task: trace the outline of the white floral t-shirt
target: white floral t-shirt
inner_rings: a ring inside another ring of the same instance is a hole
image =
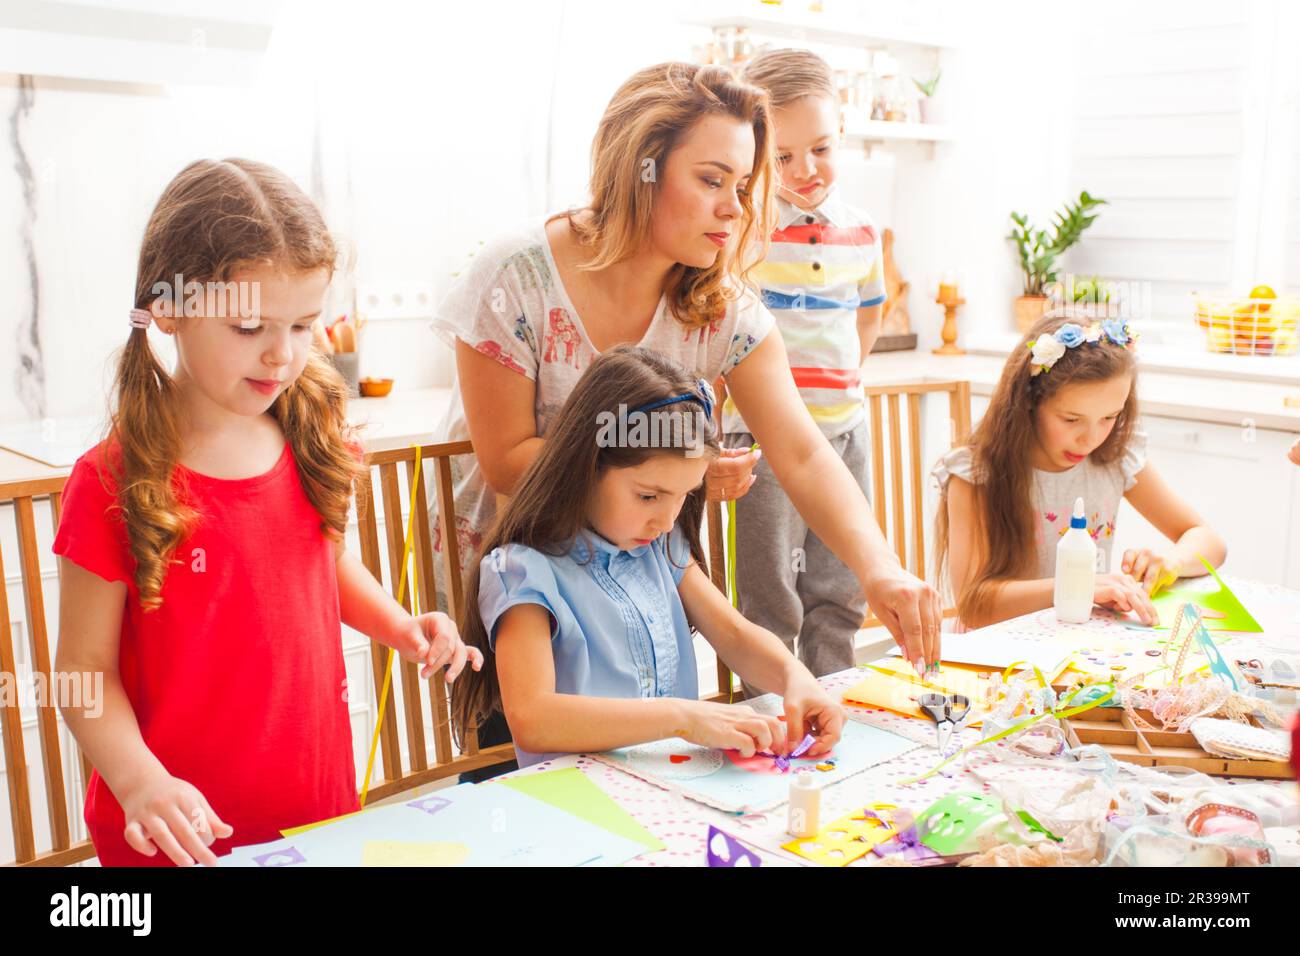
[[[1090,457],[1063,472],[1050,472],[1034,468],[1035,549],[1035,578],[1052,578],[1055,573],[1056,548],[1060,537],[1068,530],[1075,500],[1080,497],[1084,499],[1089,533],[1098,546],[1098,572],[1110,573],[1114,531],[1120,504],[1124,495],[1136,482],[1137,476],[1147,464],[1147,435],[1135,427],[1128,446],[1118,460],[1105,465],[1096,463]],[[974,473],[970,446],[960,446],[944,454],[931,472],[943,492],[950,477],[954,475],[974,484],[981,479]]]
[[[542,220],[494,238],[476,253],[468,270],[459,277],[437,308],[433,328],[450,346],[458,339],[536,384],[535,405],[537,434],[542,437],[583,372],[598,354],[561,282]],[[755,295],[747,290],[728,303],[724,316],[702,328],[688,329],[673,316],[666,299],[662,299],[646,332],[638,344],[673,359],[709,383],[730,373],[774,327],[774,317]],[[487,486],[474,456],[452,458],[460,558],[463,571],[480,552],[482,540],[495,514],[495,493]],[[452,401],[439,431],[443,441],[468,440],[469,434],[458,382],[454,382]],[[435,505],[429,509],[435,550],[442,550]]]

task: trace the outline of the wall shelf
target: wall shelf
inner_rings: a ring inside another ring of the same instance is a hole
[[[891,47],[915,47],[937,49],[953,49],[958,45],[954,37],[922,29],[902,26],[871,30],[861,28],[860,21],[801,11],[789,11],[764,14],[722,14],[706,18],[694,18],[686,21],[693,25],[711,28],[744,28],[753,33],[802,41],[842,46]]]

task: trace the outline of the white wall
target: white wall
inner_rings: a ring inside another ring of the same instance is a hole
[[[198,156],[247,155],[278,164],[320,200],[332,225],[355,251],[357,280],[364,285],[422,281],[441,291],[480,241],[508,223],[581,201],[585,194],[590,138],[609,95],[632,70],[659,60],[688,58],[708,32],[682,23],[698,6],[681,0],[645,8],[583,0],[414,5],[387,0],[361,5],[321,5],[287,2],[255,81],[248,88],[152,87],[36,78],[30,108],[20,112],[18,77],[0,74],[0,106],[31,167],[32,206],[25,203],[13,137],[0,140],[0,343],[0,422],[89,414],[103,407],[111,353],[124,339],[138,244],[150,207],[167,181],[184,163]],[[964,283],[963,330],[1010,327],[1008,299],[1017,292],[1014,263],[1003,237],[1011,207],[1043,215],[1063,198],[1062,101],[1068,95],[1069,17],[1075,4],[1004,3],[996,20],[947,1],[899,6],[948,26],[966,45],[944,56],[943,100],[963,139],[951,145],[878,147],[869,161],[846,163],[845,192],[897,233],[897,255],[905,278],[913,281],[912,316],[925,346],[937,341],[938,309],[930,300],[940,274],[954,270]],[[363,349],[363,373],[392,375],[406,388],[447,381],[449,362],[421,320],[371,323]],[[35,250],[44,382],[18,372],[14,339],[32,309],[23,226],[29,216]],[[332,311],[350,308],[350,278],[342,276]]]

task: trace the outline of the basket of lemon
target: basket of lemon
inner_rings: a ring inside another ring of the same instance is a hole
[[[1272,288],[1262,285],[1254,288],[1247,297],[1227,295],[1200,295],[1196,296],[1195,319],[1198,326],[1206,330],[1208,351],[1218,353],[1263,356],[1294,354],[1297,347],[1297,327],[1300,322],[1300,298],[1293,296],[1277,296]]]

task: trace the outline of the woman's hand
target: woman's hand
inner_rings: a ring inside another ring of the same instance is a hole
[[[905,659],[920,673],[941,661],[942,600],[934,588],[900,567],[895,566],[888,572],[872,580],[865,594],[872,611],[887,628],[903,651]]]
[[[815,736],[816,741],[804,756],[813,757],[828,753],[840,738],[846,717],[843,709],[815,680],[810,683],[805,681],[793,688],[788,689],[784,697],[787,739],[791,751],[808,734]]]
[[[1159,623],[1158,614],[1148,594],[1134,578],[1127,574],[1098,574],[1095,581],[1094,603],[1113,610],[1123,612],[1135,611],[1143,625],[1153,626]]]
[[[722,449],[721,455],[710,463],[705,475],[706,496],[708,501],[724,501],[733,500],[743,496],[752,486],[757,476],[752,473],[762,455],[761,449],[748,450],[738,449]]]
[[[481,669],[484,660],[480,650],[464,644],[453,621],[443,612],[431,612],[407,620],[402,631],[392,644],[404,660],[424,663],[419,675],[426,680],[439,668],[446,667],[445,681],[452,683],[468,662],[476,672]]]
[[[201,793],[191,784],[160,771],[119,796],[126,823],[124,834],[127,844],[145,856],[154,857],[160,850],[178,866],[193,866],[196,862],[214,867],[218,860],[209,848],[216,838],[229,838],[235,831],[217,816]]]
[[[760,752],[784,754],[789,751],[785,730],[778,718],[759,714],[746,707],[702,701],[686,701],[687,726],[681,736],[690,742],[701,746],[739,751],[742,757],[751,757]]]

